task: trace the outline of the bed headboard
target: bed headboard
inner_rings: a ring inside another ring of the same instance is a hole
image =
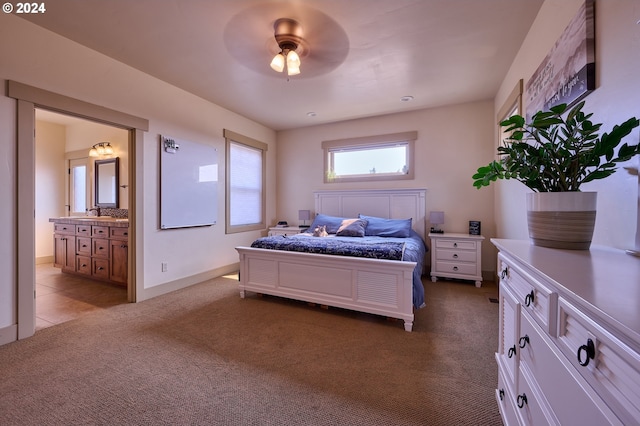
[[[424,239],[426,238],[426,189],[390,189],[388,190],[330,190],[314,192],[315,206],[315,214],[319,213],[333,216],[346,217],[356,217],[360,214],[393,219],[405,219],[412,218],[413,229]]]

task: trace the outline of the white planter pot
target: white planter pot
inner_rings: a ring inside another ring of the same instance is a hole
[[[534,245],[553,248],[581,250],[589,250],[595,224],[597,200],[597,192],[548,192],[546,193],[527,193],[527,214],[530,239]]]

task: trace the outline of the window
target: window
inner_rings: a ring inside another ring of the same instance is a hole
[[[498,126],[503,121],[514,115],[522,115],[522,99],[523,81],[521,78],[515,87],[512,91],[499,111],[496,118]],[[508,135],[504,132],[504,128],[500,127],[499,133],[500,139],[500,144]]]
[[[263,143],[224,129],[224,135],[226,142],[226,233],[241,232],[266,228],[265,211],[265,193],[266,157],[267,145]]]
[[[406,132],[394,134],[328,141],[323,141],[322,146],[324,153],[324,179],[325,183],[334,182],[349,182],[390,180],[413,179],[414,175],[413,160],[414,154],[414,143],[417,138],[417,132]]]
[[[79,159],[73,159],[69,160],[69,215],[84,215],[89,205],[87,202],[88,198],[88,191],[89,185],[87,184],[89,177],[87,173],[87,158],[83,158]]]

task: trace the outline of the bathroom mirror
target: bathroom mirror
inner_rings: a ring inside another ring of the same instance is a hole
[[[95,185],[95,206],[100,207],[119,208],[119,158],[114,158],[95,161],[95,171],[94,175]]]

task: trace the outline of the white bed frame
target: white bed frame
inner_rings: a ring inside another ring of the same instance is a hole
[[[240,257],[240,296],[244,299],[246,291],[277,296],[390,317],[403,320],[405,331],[411,331],[414,321],[412,279],[415,262],[385,260],[272,250],[247,247],[236,247]],[[401,189],[397,190],[364,190],[320,191],[314,192],[315,202],[315,212],[340,217],[356,217],[360,214],[395,219],[405,219],[411,217],[414,230],[424,239],[426,234],[426,189]]]

